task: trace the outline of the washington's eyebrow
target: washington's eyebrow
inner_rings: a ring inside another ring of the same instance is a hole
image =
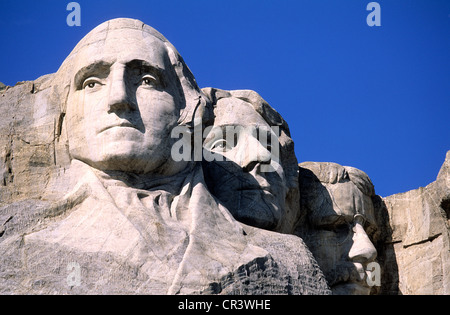
[[[139,70],[141,74],[142,73],[153,73],[159,76],[161,76],[164,74],[165,70],[157,66],[153,65],[148,62],[144,60],[135,59],[130,61],[126,63],[126,67],[131,69],[134,70]]]
[[[165,69],[159,67],[151,64],[147,61],[138,59],[134,59],[126,63],[126,66],[128,69],[135,70],[139,71],[139,75],[146,74],[144,73],[149,73],[154,75],[158,78],[160,83],[164,86],[166,86],[167,85],[165,79]]]
[[[110,71],[111,63],[110,63],[103,61],[100,61],[92,63],[90,65],[83,67],[78,71],[77,72],[74,78],[74,83],[77,89],[81,89],[84,81],[87,77],[94,75],[98,77],[104,78],[108,76]]]

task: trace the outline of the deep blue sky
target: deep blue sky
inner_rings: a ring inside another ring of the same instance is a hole
[[[385,196],[424,186],[435,180],[450,143],[450,0],[405,0],[377,1],[381,7],[381,27],[369,27],[366,23],[368,0],[250,0],[110,1],[81,0],[81,27],[69,27],[66,23],[68,0],[19,1],[0,0],[0,81],[11,86],[18,81],[33,80],[44,74],[55,72],[78,41],[94,27],[108,19],[119,17],[137,18],[159,30],[175,45],[195,75],[200,87],[211,86],[224,89],[253,89],[260,93],[289,123],[299,161],[328,161],[359,168],[370,175],[378,195]]]

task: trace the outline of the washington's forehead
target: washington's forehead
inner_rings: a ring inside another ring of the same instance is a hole
[[[74,53],[85,46],[88,46],[97,42],[101,42],[107,39],[118,35],[128,37],[142,37],[140,38],[155,37],[162,41],[168,41],[163,35],[153,28],[139,20],[126,18],[119,18],[117,19],[109,20],[99,25],[89,32],[77,45],[74,50]]]
[[[116,62],[127,63],[133,60],[141,60],[157,68],[165,69],[165,62],[167,59],[167,50],[163,42],[156,37],[150,36],[143,38],[139,32],[135,30],[124,32],[117,30],[110,34],[105,40],[94,42],[93,44],[82,47],[75,56],[75,64],[78,69],[97,63],[102,62],[112,64]]]

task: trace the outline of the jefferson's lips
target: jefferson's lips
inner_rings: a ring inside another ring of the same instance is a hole
[[[260,191],[262,190],[267,192],[272,193],[270,189],[270,187],[258,186],[249,186],[247,187],[241,187],[236,190],[241,191],[253,191],[257,190]]]

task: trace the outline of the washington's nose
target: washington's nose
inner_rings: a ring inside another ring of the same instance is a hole
[[[374,261],[377,255],[377,252],[373,244],[370,240],[364,229],[361,224],[357,223],[354,228],[353,243],[349,253],[349,259],[354,262],[365,264]]]
[[[127,86],[126,79],[124,75],[124,69],[118,68],[120,69],[114,69],[112,73],[111,72],[110,86],[108,98],[108,111],[111,112],[127,110],[133,110],[136,108],[131,98],[129,90]]]
[[[259,140],[252,136],[247,136],[247,143],[245,151],[243,155],[241,166],[246,172],[250,172],[254,167],[260,163],[267,164],[271,163],[271,153]]]

